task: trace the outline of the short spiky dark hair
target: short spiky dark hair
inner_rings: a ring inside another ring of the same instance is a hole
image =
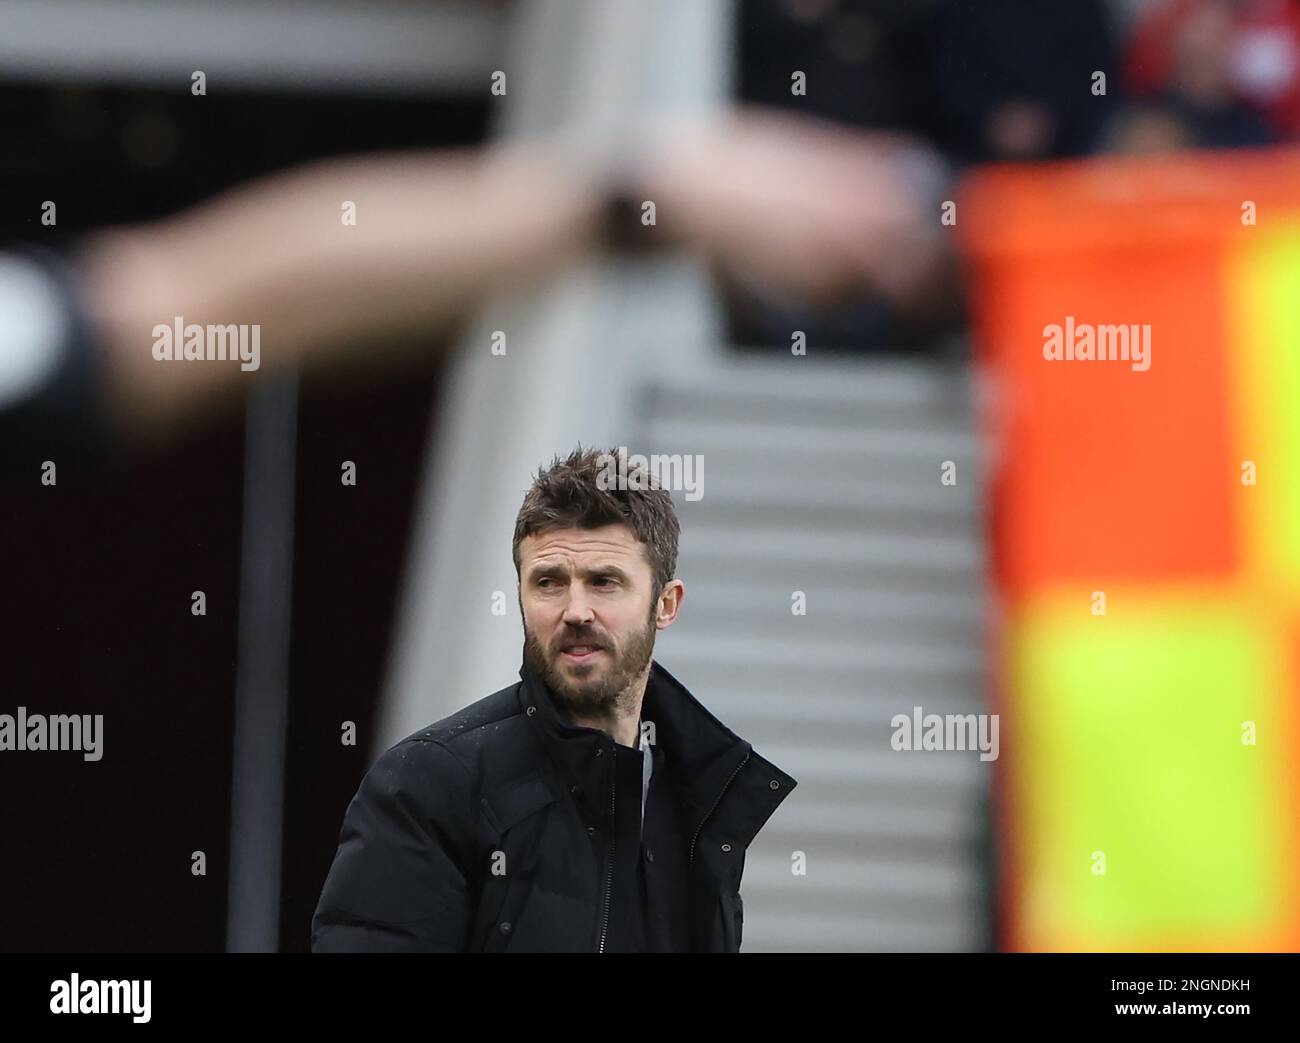
[[[624,473],[617,450],[583,449],[580,444],[565,460],[556,456],[550,465],[537,473],[517,516],[513,544],[513,558],[518,576],[521,564],[520,545],[526,537],[559,528],[591,529],[610,524],[625,523],[646,547],[646,554],[657,586],[656,595],[675,575],[680,528],[670,494],[659,488],[654,476],[630,464]],[[615,474],[636,475],[643,480],[627,484],[631,487],[603,489],[598,485],[597,476],[609,467]]]

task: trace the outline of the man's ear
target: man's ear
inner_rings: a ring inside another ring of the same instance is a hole
[[[674,579],[665,585],[656,602],[656,628],[662,630],[672,625],[680,610],[685,591],[684,583],[678,579]]]

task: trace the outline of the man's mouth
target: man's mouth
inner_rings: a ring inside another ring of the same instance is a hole
[[[574,643],[561,646],[561,653],[565,660],[574,664],[579,664],[593,661],[604,649],[599,645]]]

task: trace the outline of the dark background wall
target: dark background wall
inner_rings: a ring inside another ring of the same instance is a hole
[[[89,445],[59,456],[58,486],[41,486],[38,465],[0,477],[0,600],[6,685],[3,712],[104,713],[104,759],[88,764],[76,753],[13,754],[0,761],[0,830],[7,894],[0,920],[0,948],[11,951],[220,950],[224,947],[244,441],[241,413],[237,411],[131,456]],[[396,378],[343,383],[305,374],[299,405],[290,723],[285,801],[282,948],[306,950],[311,912],[333,853],[344,808],[366,767],[369,729],[378,696],[443,345],[430,342],[427,360]],[[476,142],[484,135],[487,108],[482,102],[223,92],[194,100],[186,82],[176,91],[1,84],[0,235],[7,241],[64,247],[95,226],[160,217],[258,174],[324,155]],[[340,485],[340,462],[358,464],[357,486]],[[58,226],[40,225],[41,203],[57,202]],[[357,722],[357,746],[340,744],[342,721]],[[191,615],[190,594],[207,593],[207,616]],[[191,874],[191,852],[207,854],[207,876]]]

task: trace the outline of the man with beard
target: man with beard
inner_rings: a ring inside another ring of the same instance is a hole
[[[715,718],[652,657],[656,632],[673,624],[683,603],[684,585],[675,575],[679,526],[670,496],[648,475],[601,476],[612,454],[580,449],[538,473],[515,520],[514,553],[525,639],[520,681],[403,740],[383,754],[364,779],[345,816],[339,846],[312,923],[312,951],[561,951],[632,952],[739,951],[742,935],[741,878],[748,844],[796,783]]]

